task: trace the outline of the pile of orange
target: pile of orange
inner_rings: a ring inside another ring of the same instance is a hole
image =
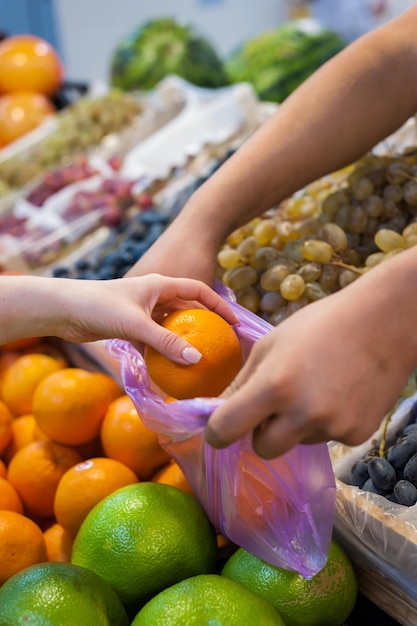
[[[0,585],[18,571],[41,561],[70,561],[73,542],[80,526],[91,509],[108,495],[129,484],[150,480],[173,485],[191,493],[190,485],[179,467],[160,446],[157,435],[148,429],[140,418],[131,400],[116,381],[108,374],[71,367],[63,354],[42,339],[18,350],[13,345],[0,348]],[[9,557],[11,550],[15,554],[11,562]]]

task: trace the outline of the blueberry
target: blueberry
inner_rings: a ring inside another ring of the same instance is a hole
[[[70,269],[66,267],[61,266],[59,267],[55,267],[52,272],[54,277],[66,278],[70,278],[71,276],[71,271]]]

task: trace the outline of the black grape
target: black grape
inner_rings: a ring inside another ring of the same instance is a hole
[[[386,496],[387,495],[387,491],[379,488],[372,480],[370,477],[363,485],[362,488],[363,491],[369,492],[377,494]]]
[[[358,487],[362,487],[365,482],[369,477],[368,464],[362,459],[358,459],[353,465],[351,469],[350,476],[349,484]]]
[[[388,451],[387,459],[394,469],[399,469],[405,466],[410,457],[417,452],[417,438],[411,435],[407,434],[400,437]]]
[[[415,453],[409,460],[405,466],[404,469],[404,478],[414,484],[417,485],[417,453]]]
[[[380,457],[373,457],[368,463],[369,475],[375,485],[386,492],[391,491],[397,480],[395,470],[388,460]]]
[[[394,487],[394,494],[399,504],[406,506],[413,506],[417,501],[417,488],[412,483],[407,480],[400,480]]]

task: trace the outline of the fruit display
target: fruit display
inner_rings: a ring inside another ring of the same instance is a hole
[[[164,77],[171,74],[175,74],[197,86],[214,88],[224,86],[228,82],[222,61],[212,44],[199,33],[190,25],[180,23],[170,17],[152,19],[142,24],[119,43],[113,53],[111,61],[110,74],[112,85],[125,90],[150,90]]]
[[[57,114],[55,127],[33,145],[24,150],[0,160],[0,179],[2,183],[1,192],[4,196],[12,190],[19,190],[36,181],[41,175],[54,168],[67,164],[78,155],[85,155],[89,150],[96,149],[107,136],[133,126],[140,116],[144,109],[144,105],[139,98],[131,94],[124,94],[117,91],[112,91],[102,96],[81,98]]]
[[[249,81],[254,87],[260,99],[280,103],[309,76],[323,64],[344,48],[345,42],[337,33],[326,29],[314,22],[302,20],[285,23],[277,28],[262,33],[246,41],[226,59],[226,69],[230,82]]]

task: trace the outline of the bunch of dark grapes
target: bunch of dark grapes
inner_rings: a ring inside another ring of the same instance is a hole
[[[384,456],[379,456],[379,451],[375,449],[356,461],[350,469],[349,484],[356,486],[364,491],[378,494],[383,496],[392,502],[406,506],[414,506],[417,502],[417,439],[416,404],[410,412],[410,422],[397,435],[395,440],[387,450]]]

